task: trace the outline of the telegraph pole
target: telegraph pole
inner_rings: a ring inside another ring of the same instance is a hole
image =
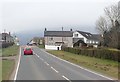
[[[4,39],[6,43],[6,29],[4,29],[4,35],[5,33]]]
[[[63,44],[63,35],[62,37],[62,46]],[[62,28],[62,33],[63,31],[63,26]]]

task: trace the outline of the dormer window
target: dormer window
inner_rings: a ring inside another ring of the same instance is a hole
[[[75,37],[78,37],[78,34],[74,34]]]
[[[85,35],[88,36],[88,34]]]
[[[91,34],[88,36],[93,36]]]

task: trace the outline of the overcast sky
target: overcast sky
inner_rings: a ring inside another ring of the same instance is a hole
[[[70,30],[68,29],[72,28],[75,30],[82,30],[95,33],[96,32],[95,27],[95,21],[100,17],[98,16],[103,15],[104,11],[104,8],[110,5],[117,3],[120,0],[1,0],[0,5],[0,11],[1,9],[0,16],[0,27],[2,30],[5,29],[8,31],[15,32],[19,32],[29,30],[39,30],[44,31],[42,30],[46,27],[49,30],[61,30],[62,25],[64,28],[65,29]]]

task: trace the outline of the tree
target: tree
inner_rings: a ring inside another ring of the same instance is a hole
[[[105,14],[107,17],[109,21],[108,21],[111,27],[111,28],[115,27],[115,23],[116,19],[117,21],[120,19],[119,8],[119,7],[118,4],[114,5],[107,7],[104,9],[105,13]]]
[[[105,36],[109,29],[106,19],[104,17],[100,16],[98,20],[96,22],[96,27],[98,31],[99,31],[102,36],[101,45],[107,46],[108,41],[106,37],[105,39]]]
[[[120,35],[120,8],[118,4],[114,5],[107,7],[104,9],[105,13],[105,17],[100,17],[96,22],[96,27],[99,31],[99,32],[103,34],[104,46],[115,47],[116,48],[120,48],[119,44],[118,44],[120,41],[120,37],[119,39]]]
[[[102,35],[109,30],[109,28],[107,22],[105,18],[101,16],[96,22],[96,27],[98,30]]]

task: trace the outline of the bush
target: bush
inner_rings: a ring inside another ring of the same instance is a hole
[[[119,61],[120,63],[120,51],[116,51],[105,49],[86,49],[74,48],[66,47],[62,47],[62,50],[65,51],[70,52],[75,54],[88,56],[93,57],[104,59],[114,60],[115,61]]]

